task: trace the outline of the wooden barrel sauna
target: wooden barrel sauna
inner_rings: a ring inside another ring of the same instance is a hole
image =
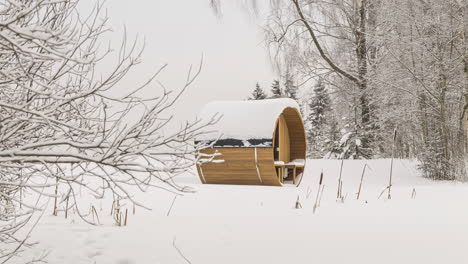
[[[204,133],[196,138],[196,144],[204,144],[210,146],[199,151],[199,162],[197,166],[198,174],[202,183],[209,184],[269,185],[276,186],[282,186],[289,183],[299,185],[304,172],[306,156],[306,136],[303,121],[297,104],[294,100],[287,98],[274,99],[243,101],[217,101],[207,104],[200,113],[202,118],[220,117],[219,121],[214,125],[206,129],[212,133]]]

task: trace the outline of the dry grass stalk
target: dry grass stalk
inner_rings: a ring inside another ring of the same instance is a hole
[[[125,210],[124,227],[125,226],[127,226],[128,213],[128,209]]]
[[[22,209],[22,205],[23,203],[22,199],[23,195],[23,187],[21,187],[20,189],[19,187],[20,199],[19,208]]]
[[[357,194],[357,200],[359,200],[361,191],[362,189],[362,185],[365,172],[366,168],[367,167],[368,167],[367,163],[366,163],[363,168],[362,174],[361,176],[359,188]]]
[[[388,190],[388,199],[391,199],[391,192],[392,182],[393,166],[394,156],[395,142],[397,134],[397,128],[395,128],[394,131],[393,139],[392,150],[391,164],[390,171],[389,181]]]
[[[344,196],[343,194],[340,201],[341,201],[343,204],[346,199],[348,194],[346,193]]]
[[[116,214],[120,214],[120,199],[117,199],[115,208],[116,212]]]
[[[175,195],[173,199],[170,207],[167,213],[167,216],[169,216],[174,204],[177,197],[177,195]]]
[[[313,212],[314,214],[318,206],[318,201],[320,193],[322,183],[323,179],[323,171],[322,171],[320,176],[319,185],[316,197],[315,202],[313,209]]]
[[[389,187],[390,186],[386,186],[379,195],[378,198],[379,200],[381,197]]]
[[[112,203],[111,208],[110,215],[113,215],[114,213],[114,211],[115,199]]]
[[[100,222],[98,214],[96,209],[92,204],[91,209],[91,210],[93,217],[93,222],[94,220],[94,216],[96,216],[96,221],[97,219],[98,224],[100,224]]]
[[[119,198],[115,200],[114,201],[112,205],[112,214],[116,223],[117,226],[122,226],[122,221],[126,221],[125,220],[123,213],[122,211],[121,213],[120,198]],[[127,215],[128,213],[126,210],[125,214]]]
[[[299,196],[298,194],[297,199],[295,204],[295,208],[297,209],[301,209],[302,207],[302,206],[299,200]]]
[[[173,246],[182,258],[189,264],[191,264],[190,260],[186,257],[185,256],[181,251],[176,245],[176,237],[174,237],[173,242]]]
[[[321,191],[318,202],[318,206],[320,206],[321,200],[322,199],[325,186],[324,184],[321,189]]]
[[[342,159],[341,161],[339,177],[338,182],[337,199],[338,200],[343,200],[342,191],[342,172],[344,160]]]
[[[59,179],[57,176],[56,178],[55,194],[54,201],[54,206],[53,215],[56,216],[58,215],[58,185]]]
[[[69,194],[66,199],[66,203],[65,214],[65,219],[69,218],[68,217],[69,202],[69,196],[70,198]]]

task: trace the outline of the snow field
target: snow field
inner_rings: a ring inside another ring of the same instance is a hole
[[[137,199],[153,209],[147,210],[137,207],[135,216],[131,214],[131,206],[126,206],[129,210],[128,227],[117,227],[109,214],[111,200],[91,201],[99,213],[102,226],[92,226],[85,223],[72,213],[70,219],[64,219],[63,215],[55,217],[46,212],[33,232],[31,240],[41,242],[12,263],[29,260],[48,251],[48,263],[94,263],[98,264],[171,263],[187,263],[174,246],[174,238],[176,246],[191,263],[406,263],[468,263],[467,249],[468,245],[468,185],[463,183],[435,182],[420,177],[415,162],[404,160],[395,160],[391,201],[386,198],[386,193],[379,199],[379,195],[388,183],[390,160],[372,160],[344,161],[342,178],[344,202],[336,200],[340,160],[307,160],[306,173],[299,188],[288,186],[282,187],[209,185],[201,185],[197,175],[186,174],[177,179],[178,184],[191,186],[196,192],[177,197],[168,217],[169,209],[174,198],[174,194],[156,189],[137,195]],[[319,174],[324,171],[324,189],[320,204],[314,214],[313,208],[318,186]],[[356,200],[362,169],[366,162],[371,169],[366,169],[360,199]],[[298,196],[303,209],[293,208]],[[412,198],[413,188],[417,194]]]

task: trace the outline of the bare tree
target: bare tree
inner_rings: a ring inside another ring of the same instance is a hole
[[[376,24],[374,10],[380,1],[354,0],[325,1],[287,0],[269,1],[270,14],[265,28],[266,38],[274,62],[280,72],[290,73],[302,79],[298,86],[304,85],[312,80],[322,79],[328,85],[332,85],[356,100],[350,100],[350,109],[346,110],[355,114],[353,128],[359,136],[359,157],[369,158],[373,156],[373,150],[376,139],[375,131],[378,127],[378,116],[373,113],[376,106],[376,101],[373,97],[375,90],[374,83],[369,81],[369,66],[373,65],[377,55],[377,50],[374,46],[375,42],[371,40]],[[219,14],[221,5],[219,0],[210,2],[215,13]],[[253,10],[258,5],[255,0],[249,0]]]
[[[405,92],[410,99],[418,104],[401,104],[402,108],[412,113],[411,120],[419,126],[412,132],[418,135],[415,140],[418,147],[416,156],[422,161],[421,168],[426,176],[435,179],[451,180],[456,179],[464,179],[466,175],[464,158],[466,150],[463,149],[464,136],[460,118],[463,114],[465,78],[463,72],[464,65],[463,59],[467,51],[467,46],[463,36],[466,29],[466,4],[455,1],[438,1],[424,2],[402,1],[398,3],[386,3],[388,9],[394,8],[398,5],[407,7],[387,19],[394,29],[388,36],[392,40],[387,42],[386,48],[389,56],[389,72],[393,72],[399,77],[392,80],[393,84]],[[403,127],[408,129],[407,123]]]
[[[316,2],[310,1],[291,0],[284,2],[283,6],[273,8],[274,15],[269,23],[272,26],[268,28],[271,43],[276,50],[288,56],[293,56],[296,68],[300,71],[305,80],[320,79],[324,80],[356,99],[352,101],[351,106],[355,116],[354,128],[360,136],[359,152],[358,156],[367,158],[372,157],[373,137],[373,130],[376,126],[377,118],[371,111],[373,87],[369,87],[369,76],[368,67],[370,44],[367,28],[369,3],[365,0],[359,1]],[[298,53],[297,50],[303,51]]]
[[[332,107],[335,115],[343,118],[338,120],[342,136],[339,144],[333,148],[338,157],[349,158],[390,157],[395,144],[395,157],[420,159],[421,170],[425,176],[435,179],[466,179],[467,149],[467,136],[463,124],[466,120],[468,94],[467,33],[467,0],[433,1],[391,0],[387,1],[348,0],[326,1],[292,0],[270,0],[270,13],[265,29],[271,54],[278,67],[282,66],[302,79],[301,85],[311,87],[307,82],[321,80],[329,88]],[[400,132],[394,143],[392,133],[396,126]]]
[[[174,183],[173,177],[191,168],[198,160],[194,155],[201,146],[194,144],[193,137],[203,132],[202,128],[215,122],[215,118],[204,122],[197,120],[186,123],[176,130],[166,129],[172,120],[170,110],[181,95],[194,81],[200,72],[202,63],[195,69],[190,68],[184,86],[171,92],[159,84],[159,94],[152,97],[144,96],[144,89],[154,87],[157,76],[167,65],[162,66],[144,83],[127,88],[124,94],[119,94],[115,89],[119,83],[134,66],[140,62],[142,49],[136,40],[128,44],[125,35],[118,53],[101,49],[101,36],[108,30],[102,4],[98,3],[88,16],[83,16],[77,11],[78,0],[53,1],[49,0],[36,0],[28,1],[10,0],[0,3],[0,244],[0,262],[4,263],[14,256],[25,243],[24,239],[16,236],[18,230],[23,229],[35,211],[44,210],[37,201],[42,197],[57,197],[53,190],[57,183],[67,187],[67,210],[73,207],[86,222],[93,223],[78,209],[77,188],[84,188],[99,198],[109,191],[121,199],[129,199],[137,205],[144,206],[133,199],[131,193],[136,188],[143,191],[152,186],[180,191],[186,190]],[[110,68],[106,63],[107,75],[101,75],[97,69],[107,57],[117,58],[116,64]]]

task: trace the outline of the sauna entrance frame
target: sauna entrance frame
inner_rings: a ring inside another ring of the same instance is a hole
[[[298,154],[298,136],[294,134],[297,133],[298,129],[304,131],[302,120],[293,121],[290,117],[293,111],[299,111],[296,109],[286,109],[276,120],[273,138],[273,156],[275,172],[280,184],[284,184],[284,178],[292,177],[292,183],[296,185],[296,178],[304,173],[305,161],[305,156],[302,162],[296,162],[296,159],[300,159],[304,156]],[[305,133],[299,138],[299,142],[304,141],[305,144]],[[290,168],[292,171],[291,175],[284,176]],[[304,152],[307,146],[304,145]],[[299,178],[299,182],[303,178]]]
[[[280,182],[284,184],[284,175],[287,171],[288,167],[293,169],[293,182],[295,185],[296,167],[290,164],[290,147],[289,131],[288,126],[283,114],[281,114],[276,121],[273,140],[273,149],[275,166],[275,170]]]

